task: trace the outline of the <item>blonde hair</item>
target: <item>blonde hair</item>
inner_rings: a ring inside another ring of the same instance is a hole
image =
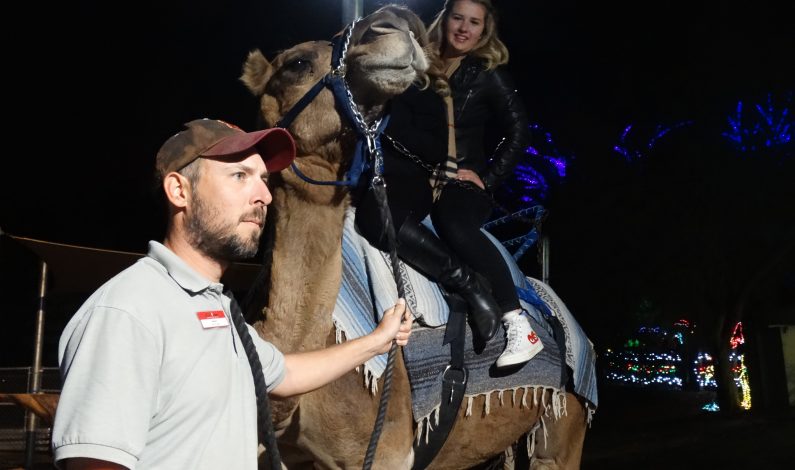
[[[484,60],[487,69],[493,69],[500,65],[507,64],[509,60],[509,52],[506,46],[499,38],[497,32],[497,22],[496,11],[491,0],[466,0],[474,3],[483,6],[486,12],[483,32],[480,40],[471,51],[467,54]],[[463,0],[446,0],[443,8],[437,15],[428,29],[428,40],[440,55],[445,44],[445,28],[447,20],[455,3]]]

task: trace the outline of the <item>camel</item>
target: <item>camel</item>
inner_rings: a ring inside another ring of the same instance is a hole
[[[254,325],[261,336],[286,352],[314,349],[333,344],[336,340],[332,315],[340,286],[342,269],[341,248],[343,217],[350,202],[347,188],[312,185],[289,169],[271,176],[273,199],[268,216],[272,249],[266,303]],[[303,396],[272,402],[274,423],[284,464],[289,469],[316,468],[361,468],[376,417],[381,386],[375,394],[365,385],[361,371],[352,371],[333,383]],[[429,64],[412,33],[422,22],[407,9],[386,7],[354,24],[345,58],[346,79],[353,99],[368,125],[380,117],[390,97],[396,96],[422,75]],[[331,68],[332,45],[326,41],[305,42],[281,52],[270,62],[258,49],[251,52],[244,63],[241,80],[259,101],[261,123],[267,127],[276,126],[285,115]],[[491,406],[489,414],[465,416],[464,403],[453,431],[428,469],[461,469],[474,467],[498,456],[539,423],[544,407],[531,403],[523,407],[517,405]],[[303,174],[315,180],[330,181],[343,179],[356,141],[355,131],[336,106],[332,92],[324,88],[288,126],[296,141],[298,153],[295,163]],[[391,396],[373,467],[380,469],[411,469],[415,426],[412,416],[408,375],[399,353],[393,370]],[[578,469],[589,414],[579,398],[567,392],[563,417],[545,422],[546,441],[534,446],[531,468]],[[482,410],[484,397],[479,397],[474,405]]]

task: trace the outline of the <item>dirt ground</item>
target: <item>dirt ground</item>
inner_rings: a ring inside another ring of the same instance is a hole
[[[738,416],[728,416],[701,410],[701,406],[712,401],[712,393],[705,392],[657,391],[653,390],[602,386],[599,395],[600,404],[586,437],[581,468],[585,470],[608,469],[712,469],[735,468],[748,465],[755,469],[795,469],[795,410],[791,409],[775,415],[761,416],[757,413],[749,413]]]

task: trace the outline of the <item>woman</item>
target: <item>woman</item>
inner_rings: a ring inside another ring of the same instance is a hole
[[[455,184],[445,183],[431,213],[433,224],[442,240],[462,257],[463,261],[488,280],[494,297],[500,307],[501,317],[508,339],[506,349],[496,362],[498,368],[526,362],[544,347],[530,328],[529,317],[522,311],[510,271],[498,250],[479,229],[492,213],[492,192],[510,175],[529,144],[530,137],[525,109],[512,80],[503,66],[508,62],[509,52],[497,36],[495,10],[490,0],[448,0],[429,28],[429,40],[442,59],[451,90],[455,131],[455,158],[449,158],[445,174],[458,180]],[[504,139],[489,164],[488,160],[494,149],[486,149],[486,141],[490,131],[495,131]]]
[[[440,165],[446,160],[449,138],[447,108],[444,97],[449,97],[449,87],[441,69],[441,62],[434,52],[427,53],[430,66],[426,76],[422,76],[405,92],[391,100],[389,111],[390,120],[381,139],[384,159],[383,172],[389,209],[397,237],[397,254],[404,261],[431,279],[439,283],[449,292],[461,295],[467,303],[476,331],[486,340],[492,338],[499,329],[498,317],[500,310],[489,290],[478,275],[461,262],[437,236],[420,222],[432,211],[433,199],[427,168]],[[390,251],[377,198],[372,187],[368,184],[354,195],[356,210],[355,225],[360,234],[374,246],[384,251]],[[409,15],[417,20],[408,26],[422,46],[426,38],[426,29],[418,17]],[[406,9],[395,4],[380,9]],[[372,174],[365,179],[369,183]]]

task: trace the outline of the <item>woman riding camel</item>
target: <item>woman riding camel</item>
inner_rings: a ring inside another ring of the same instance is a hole
[[[490,0],[448,0],[429,28],[429,40],[442,59],[452,94],[455,150],[450,152],[445,174],[463,184],[445,184],[431,212],[433,224],[441,239],[457,253],[464,262],[487,279],[499,308],[499,315],[507,334],[507,347],[495,363],[498,368],[527,362],[544,347],[532,330],[528,317],[522,310],[509,269],[498,250],[480,229],[492,214],[492,193],[512,172],[529,144],[530,136],[525,109],[513,81],[503,66],[508,62],[509,52],[497,35],[495,10]],[[485,136],[495,130],[504,140],[489,163],[488,159],[495,149],[487,149]]]
[[[441,165],[448,157],[448,120],[445,99],[449,100],[450,92],[437,54],[425,47],[429,64],[426,75],[404,92],[391,100],[389,110],[390,120],[385,130],[383,176],[385,180],[388,204],[397,237],[397,254],[404,261],[431,279],[439,283],[449,292],[458,294],[466,300],[476,330],[484,340],[490,340],[499,328],[499,308],[482,278],[461,261],[430,229],[421,223],[430,213],[434,201],[426,167]],[[390,251],[377,198],[371,186],[360,188],[353,201],[357,208],[355,222],[358,231],[374,246],[384,251]],[[426,29],[419,19],[408,27],[421,46],[426,46]],[[381,9],[399,9],[404,7],[389,5]]]

